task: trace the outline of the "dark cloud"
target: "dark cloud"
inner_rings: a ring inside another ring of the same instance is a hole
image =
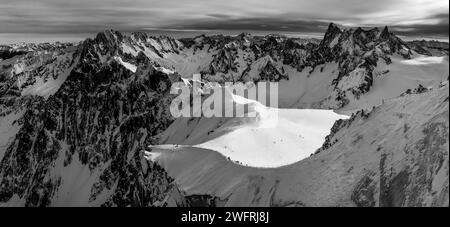
[[[245,18],[241,19],[233,19],[213,20],[197,21],[185,23],[183,24],[182,22],[172,25],[167,26],[167,28],[177,29],[196,30],[228,30],[251,31],[275,31],[298,32],[324,32],[328,26],[329,22],[323,21],[315,21],[293,20],[289,20],[277,18]]]
[[[150,29],[197,30],[227,30],[293,32],[323,32],[330,21],[347,26],[391,26],[393,31],[403,35],[421,35],[448,36],[449,30],[448,0],[384,0],[372,1],[350,0],[237,0],[197,0],[193,1],[177,0],[136,0],[132,1],[112,0],[80,0],[76,1],[64,0],[0,0],[0,33],[94,33],[107,28],[111,28],[123,31],[130,31]]]
[[[205,16],[213,17],[211,18],[226,19],[232,19],[232,16],[224,14],[208,14]]]
[[[433,37],[449,37],[449,14],[437,14],[439,15],[434,15],[426,19],[434,20],[438,20],[436,24],[415,24],[395,26],[391,26],[391,30],[400,35],[409,36],[413,36],[420,37],[418,36]]]
[[[270,18],[253,18],[231,19],[227,17],[215,16],[216,20],[201,20],[184,22],[180,21],[172,25],[168,25],[165,27],[169,29],[192,30],[228,30],[253,31],[291,32],[321,33],[325,32],[329,23],[334,21],[330,19],[322,20],[292,20],[282,19],[282,17]],[[439,22],[435,24],[418,24],[396,25],[388,25],[392,31],[400,35],[407,36],[448,37],[449,35],[449,14],[439,14],[424,19],[438,19]],[[386,26],[383,24],[376,24],[372,26]],[[370,27],[366,25],[357,25],[355,26]]]
[[[397,34],[407,36],[413,36],[420,37],[418,36],[431,37],[448,37],[449,35],[449,24],[440,24],[436,25],[422,25],[400,26],[395,26],[391,27],[391,30],[395,32]]]

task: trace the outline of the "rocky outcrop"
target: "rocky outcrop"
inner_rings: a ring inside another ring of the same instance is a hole
[[[417,52],[423,55],[434,56],[442,56],[449,55],[449,43],[447,42],[433,41],[422,40],[418,41],[411,41],[407,43],[410,48]]]

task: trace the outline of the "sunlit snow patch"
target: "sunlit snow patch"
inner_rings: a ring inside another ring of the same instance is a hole
[[[176,73],[172,70],[162,67],[156,67],[155,69],[161,72],[170,75],[168,74],[173,74]]]
[[[117,56],[115,56],[114,59],[124,66],[126,68],[134,73],[136,72],[137,68],[138,67],[130,63],[126,62],[123,61],[121,57]]]
[[[326,136],[330,133],[330,130],[336,120],[346,118],[346,116],[337,114],[330,110],[312,110],[278,109],[278,123],[272,128],[259,126],[261,125],[265,126],[264,122],[243,124],[231,132],[207,142],[193,146],[216,151],[236,162],[246,165],[256,167],[277,167],[294,163],[308,157],[323,145]],[[265,119],[262,121],[269,121],[272,119]]]
[[[46,99],[51,95],[52,95],[57,92],[60,87],[66,79],[68,75],[68,73],[63,73],[56,79],[55,79],[51,77],[46,80],[45,80],[41,77],[37,77],[35,83],[27,87],[22,90],[21,95],[36,95],[44,97]]]
[[[427,56],[420,56],[415,58],[406,60],[402,60],[401,63],[408,65],[424,65],[435,64],[439,64],[443,62],[445,57]]]

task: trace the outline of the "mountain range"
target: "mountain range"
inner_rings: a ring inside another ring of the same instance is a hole
[[[344,28],[331,23],[322,39],[289,38],[281,35],[255,36],[245,33],[235,36],[218,35],[179,39],[163,36],[156,37],[140,32],[128,34],[107,30],[80,43],[22,44],[0,46],[0,205],[5,206],[448,206],[449,186],[448,100],[449,44],[435,41],[403,41],[386,27],[381,29]],[[259,119],[215,118],[174,118],[168,108],[176,96],[169,91],[174,83],[192,79],[193,73],[210,82],[279,82],[278,100],[281,119],[279,129],[266,131],[254,127]],[[310,116],[333,116],[308,110],[319,110],[346,116],[330,121],[329,132],[298,156],[312,131],[306,130],[303,137],[292,133],[298,128],[307,128],[308,122],[294,123]],[[264,149],[266,140],[278,138],[271,149]],[[262,163],[270,163],[280,156],[277,166],[257,166]]]

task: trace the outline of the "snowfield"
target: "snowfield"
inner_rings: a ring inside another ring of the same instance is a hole
[[[202,118],[193,131],[193,127],[185,127],[186,119],[180,118],[164,133],[174,139],[164,142],[179,145],[189,145],[195,148],[210,150],[219,153],[233,161],[247,166],[272,168],[290,164],[296,162],[309,156],[322,146],[333,125],[336,120],[349,118],[348,116],[336,114],[332,110],[292,109],[282,109],[267,107],[257,101],[248,99],[231,93],[230,88],[226,88],[224,102],[231,102],[225,105],[232,106],[233,102],[238,106],[248,106],[247,112],[235,118]],[[207,109],[211,112],[218,112],[213,109]],[[188,138],[195,138],[195,141],[189,141]],[[218,93],[213,93],[211,99]],[[212,128],[210,122],[214,122]],[[152,148],[157,149],[158,145]]]
[[[209,122],[214,121],[213,119],[203,121],[196,127],[195,132],[189,134],[191,128],[187,127],[178,127],[184,124],[183,120],[177,121],[180,123],[170,126],[177,129],[176,135],[186,134],[200,142],[200,143],[186,141],[182,139],[177,141],[172,139],[170,142],[180,144],[189,145],[194,148],[199,148],[213,152],[217,152],[233,161],[247,166],[271,168],[290,164],[310,156],[313,153],[322,145],[332,126],[336,120],[349,118],[347,116],[337,114],[330,110],[305,110],[279,109],[277,123],[273,127],[261,127],[262,122],[249,118],[242,119],[238,124],[237,120],[229,120],[217,128],[211,129]],[[208,141],[207,139],[213,132],[221,135]],[[163,147],[153,146],[154,151]],[[203,133],[206,131],[210,132],[210,135]],[[174,136],[177,138],[183,138],[183,136]]]
[[[441,64],[447,58],[447,62],[448,60],[448,56],[446,57],[442,56],[438,57],[439,56],[419,56],[415,58],[407,60],[402,60],[401,63],[409,65],[424,65],[437,64]]]
[[[310,156],[313,153],[322,145],[332,126],[336,120],[348,117],[339,115],[330,110],[297,110],[281,109],[278,111],[279,117],[278,122],[274,128],[266,127],[259,127],[258,124],[247,124],[235,127],[233,131],[220,137],[204,143],[194,146],[196,147],[216,151],[229,158],[245,165],[256,167],[277,167],[290,164]]]

